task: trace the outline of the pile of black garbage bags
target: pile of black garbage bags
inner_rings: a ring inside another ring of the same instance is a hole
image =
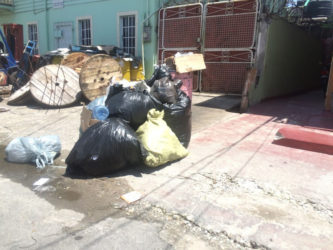
[[[109,87],[105,104],[109,112],[108,118],[104,121],[100,121],[83,132],[71,151],[66,160],[67,167],[66,174],[69,175],[85,174],[95,176],[99,176],[111,174],[118,170],[142,164],[147,152],[140,142],[135,131],[143,124],[147,121],[147,113],[153,109],[164,112],[164,120],[168,126],[177,137],[180,143],[187,149],[191,136],[191,100],[180,88],[183,83],[179,80],[172,80],[166,69],[162,67],[158,67],[155,71],[151,79],[147,80],[146,84],[150,87],[150,91],[141,91],[134,88],[126,88],[119,84],[114,84]]]

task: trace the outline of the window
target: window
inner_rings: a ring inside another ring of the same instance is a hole
[[[34,41],[36,44],[35,49],[34,47],[33,54],[35,55],[39,53],[38,48],[38,33],[37,24],[33,23],[34,24],[28,24],[28,40]]]
[[[128,53],[134,56],[136,51],[136,16],[134,15],[124,15],[120,16],[120,47],[123,48],[124,52]]]
[[[53,8],[63,8],[64,6],[64,0],[53,0],[52,3],[53,4]]]
[[[78,19],[78,39],[79,45],[90,45],[92,44],[91,31],[91,18],[86,18],[88,19]]]

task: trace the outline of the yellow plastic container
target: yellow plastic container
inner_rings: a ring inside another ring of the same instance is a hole
[[[61,62],[64,57],[63,55],[56,55],[52,57],[51,62],[53,64],[61,64]]]
[[[137,81],[144,80],[145,78],[143,74],[143,66],[141,61],[138,66],[133,63],[132,61],[131,68],[131,81]]]
[[[127,81],[131,81],[131,61],[122,59],[123,58],[118,58],[115,60],[117,60],[122,70],[123,78],[124,79],[129,80]]]

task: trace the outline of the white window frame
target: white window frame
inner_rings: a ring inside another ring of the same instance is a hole
[[[118,12],[117,15],[117,37],[118,47],[122,46],[121,45],[121,35],[120,24],[120,20],[122,16],[135,16],[135,52],[134,56],[137,56],[138,50],[137,51],[138,45],[138,11],[129,11],[127,12]]]
[[[27,40],[29,40],[29,25],[36,25],[37,29],[37,42],[35,50],[34,48],[34,53],[32,54],[39,54],[39,32],[38,32],[39,30],[38,23],[35,21],[31,22],[28,22],[27,25]]]
[[[84,20],[89,19],[90,21],[90,27],[91,41],[91,45],[95,44],[93,42],[93,29],[92,16],[81,16],[76,18],[76,40],[78,45],[80,45],[80,38],[79,31],[80,33],[79,27],[80,29],[79,25],[79,21],[81,20]]]

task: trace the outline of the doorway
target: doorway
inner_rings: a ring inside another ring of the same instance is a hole
[[[65,22],[60,23],[55,23],[54,29],[55,31],[55,49],[60,48],[69,48],[70,45],[72,45],[73,39],[73,24],[70,22]]]

